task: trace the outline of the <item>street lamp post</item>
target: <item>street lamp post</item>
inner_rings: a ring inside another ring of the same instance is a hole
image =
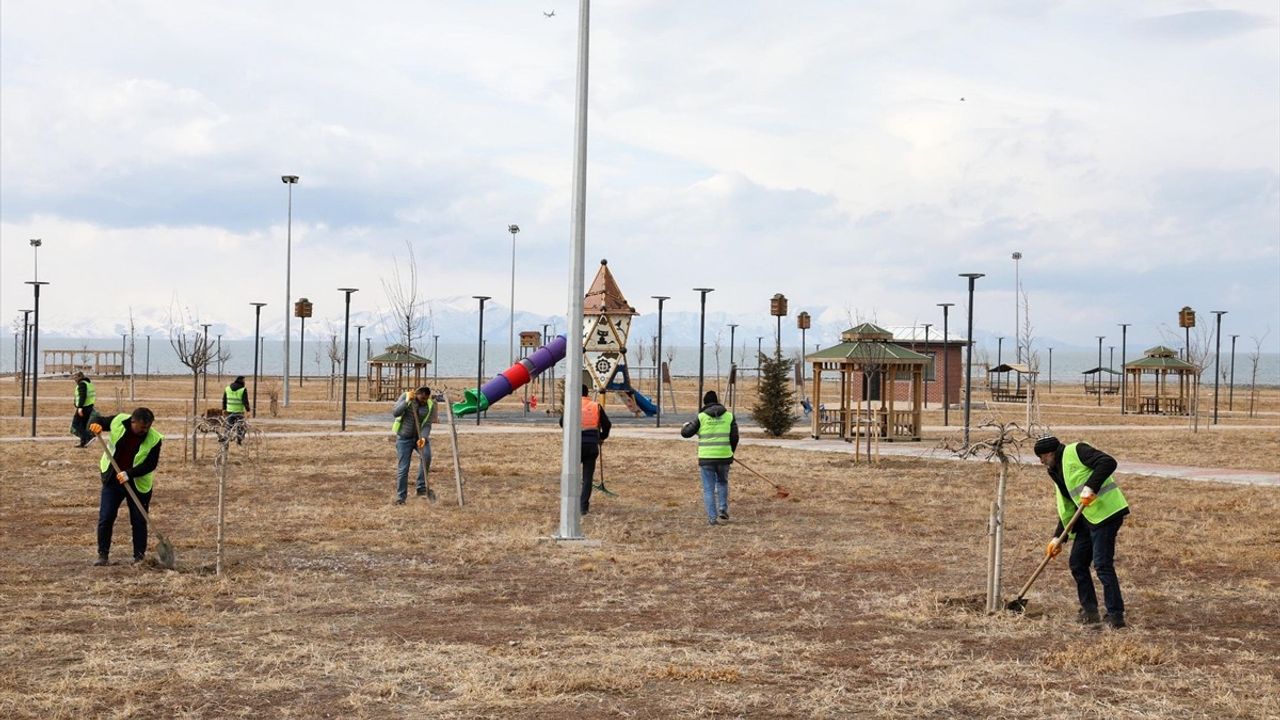
[[[31,436],[36,437],[36,425],[38,413],[39,347],[38,335],[39,331],[39,309],[40,287],[50,283],[36,280],[25,282],[32,285],[34,298],[33,311],[33,322],[31,334],[32,353],[31,382],[32,407],[31,426]]]
[[[355,397],[356,402],[360,401],[360,381],[362,373],[361,364],[361,336],[364,325],[357,325],[357,341],[356,345],[357,349],[356,371],[355,382],[356,380]]]
[[[481,296],[477,295],[472,298],[479,300],[478,343],[477,390],[477,405],[481,397],[480,390],[483,380],[484,347],[483,332],[483,314],[485,302],[492,298],[489,296]],[[477,408],[476,417],[476,426],[480,425],[481,413],[479,408]],[[569,390],[569,386],[566,382],[566,394]]]
[[[1019,251],[1014,251],[1011,256],[1015,264],[1015,354],[1015,362],[1022,363],[1020,335],[1020,312],[1019,308],[1020,294],[1020,261],[1023,254]]]
[[[433,338],[433,352],[432,356],[433,376],[433,383],[438,385],[438,370],[439,366],[438,361],[438,341],[439,335],[434,333]]]
[[[29,240],[30,247],[33,247],[33,279],[38,281],[38,249],[42,244],[42,239],[38,238],[33,238]]]
[[[756,369],[757,383],[757,390],[759,393],[761,382],[761,360],[763,356],[762,351],[762,344],[763,336],[757,336],[757,355],[756,359],[757,363]]]
[[[671,297],[668,296],[650,296],[658,301],[658,330],[656,348],[657,401],[656,404],[657,410],[655,414],[655,427],[661,427],[662,407],[662,363],[661,359],[662,353],[663,325],[663,303]]]
[[[1052,380],[1053,382],[1052,366],[1053,348],[1048,346],[1048,392],[1052,394]]]
[[[926,368],[924,375],[924,389],[923,406],[926,410],[928,406],[929,376],[928,370],[931,368]],[[924,349],[927,354],[929,343],[929,330],[932,325],[931,323],[924,323]],[[932,358],[935,356],[930,356],[932,366]]]
[[[299,388],[302,388],[305,375],[305,357],[304,353],[305,339],[305,320],[313,315],[313,303],[304,297],[294,303],[294,315],[300,319],[300,341],[298,374]]]
[[[803,311],[797,315],[797,328],[801,330],[802,336],[802,350],[800,358],[800,376],[802,385],[806,381],[805,358],[807,354],[807,331],[811,326],[811,317],[809,313]]]
[[[291,228],[292,206],[292,191],[293,185],[298,183],[300,177],[296,175],[281,175],[281,181],[288,186],[287,242],[286,249],[286,295],[284,307],[285,316],[284,337],[283,406],[288,407],[290,403],[290,352],[291,318],[290,314],[291,294],[290,284],[291,280]],[[256,418],[256,398],[254,408]]]
[[[151,337],[148,333],[147,337],[145,359],[145,374],[148,381],[150,376],[149,370],[149,366],[150,344]]]
[[[949,426],[949,332],[948,320],[950,307],[954,306],[954,303],[938,303],[937,305],[943,309],[944,329],[942,344],[943,364],[943,394],[944,426]]]
[[[1216,316],[1215,341],[1216,346],[1215,353],[1214,378],[1214,405],[1213,424],[1218,424],[1219,395],[1220,375],[1221,323],[1221,317],[1229,311],[1210,311]]]
[[[254,302],[250,305],[255,307],[254,357],[253,374],[254,386],[252,403],[251,416],[255,419],[258,408],[257,394],[256,394],[259,375],[259,354],[258,350],[260,326],[260,318],[261,308],[267,305],[266,303]]]
[[[344,288],[337,289],[345,294],[344,336],[343,349],[342,401],[340,430],[345,432],[346,428],[348,362],[349,350],[349,335],[350,301],[351,294],[359,290],[355,288]]]
[[[736,374],[734,366],[734,347],[737,324],[732,323],[728,325],[731,332],[729,365],[730,363],[729,376],[730,382],[728,385],[729,400],[731,408],[731,412],[736,406]]]
[[[514,298],[516,263],[516,234],[520,232],[519,226],[515,224],[510,224],[507,229],[511,236],[512,242],[511,285],[510,293],[509,322],[509,346],[508,361],[512,363],[517,362],[516,353],[514,343],[514,315],[515,309],[514,302]]]
[[[699,366],[698,387],[696,403],[697,408],[701,408],[704,389],[705,333],[705,317],[706,295],[715,290],[711,288],[693,288],[694,291],[700,293],[700,324],[699,347]]]
[[[1230,366],[1229,395],[1229,411],[1233,411],[1234,379],[1235,352],[1236,346],[1236,341],[1239,335],[1231,335]]]
[[[23,314],[23,325],[21,345],[22,347],[20,394],[20,416],[25,416],[25,403],[27,387],[28,367],[28,360],[31,355],[30,351],[29,336],[29,317],[32,312],[30,309],[23,309],[19,311]]]
[[[973,342],[973,321],[974,291],[976,279],[984,277],[984,273],[963,273],[958,276],[968,278],[968,294],[967,343],[965,381],[964,427],[963,438],[964,446],[966,450],[970,445],[971,390],[971,377]]]
[[[1097,394],[1097,406],[1100,407],[1102,403],[1101,404],[1102,393],[1100,384],[1102,368],[1101,362],[1102,356],[1102,343],[1106,336],[1097,336],[1098,342],[1098,362],[1097,366],[1098,370],[1095,379],[1095,390]]]
[[[1121,415],[1126,414],[1127,382],[1126,357],[1127,359],[1127,329],[1132,323],[1120,323],[1118,324],[1122,329],[1122,344],[1121,348],[1122,352],[1121,369],[1122,376],[1121,381]]]
[[[998,337],[997,339],[998,343],[997,348],[997,365],[1002,364],[1002,347],[1003,337]]]

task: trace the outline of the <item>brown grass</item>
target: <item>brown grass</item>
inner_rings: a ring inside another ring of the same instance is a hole
[[[228,572],[212,576],[217,485],[206,461],[183,465],[167,442],[152,511],[178,551],[179,570],[92,566],[97,501],[96,455],[61,443],[6,443],[0,499],[0,638],[0,717],[533,717],[1127,717],[1254,718],[1279,716],[1280,490],[1153,478],[1127,477],[1123,483],[1134,510],[1120,536],[1119,562],[1132,627],[1120,633],[1087,631],[1074,624],[1074,589],[1061,557],[1031,589],[1029,614],[985,616],[972,601],[984,586],[986,510],[997,475],[993,466],[890,457],[876,466],[852,465],[847,455],[750,446],[743,456],[793,492],[786,501],[772,500],[772,487],[735,470],[731,522],[715,529],[705,525],[690,443],[617,437],[606,444],[606,478],[620,498],[596,498],[583,529],[600,546],[575,548],[541,540],[557,530],[559,437],[552,433],[478,434],[467,430],[461,440],[469,505],[455,506],[446,433],[436,435],[433,481],[442,503],[391,508],[393,448],[371,436],[271,437],[233,452],[228,517]],[[1055,523],[1050,489],[1039,467],[1016,466],[1010,480],[1006,535],[1006,596],[1030,574]],[[1107,428],[1097,443],[1124,460],[1150,442],[1187,441],[1191,433]],[[1264,455],[1275,431],[1209,433],[1223,444],[1204,449],[1215,465],[1233,451]],[[123,513],[116,527],[116,556],[127,557],[128,525]],[[21,421],[9,419],[4,434],[16,434]]]

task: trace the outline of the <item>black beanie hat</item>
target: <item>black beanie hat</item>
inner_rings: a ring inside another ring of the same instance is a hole
[[[1037,456],[1056,451],[1060,445],[1059,440],[1053,436],[1045,436],[1038,439],[1034,446],[1034,451]]]
[[[713,389],[705,393],[703,397],[703,405],[705,406],[719,403],[718,395]]]

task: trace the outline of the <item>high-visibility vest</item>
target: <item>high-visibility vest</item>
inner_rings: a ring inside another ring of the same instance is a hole
[[[699,426],[698,459],[733,459],[733,452],[730,441],[733,414],[727,411],[718,417],[713,417],[703,412],[698,413]]]
[[[582,430],[595,430],[599,428],[600,424],[600,408],[599,404],[589,398],[583,397],[579,399],[581,400]]]
[[[1065,446],[1062,456],[1062,468],[1064,483],[1071,497],[1069,502],[1055,483],[1055,493],[1058,513],[1064,527],[1074,514],[1081,492],[1093,471],[1080,460],[1078,452],[1078,443],[1072,443]],[[1127,501],[1113,477],[1109,477],[1102,483],[1093,502],[1084,508],[1082,514],[1083,518],[1092,524],[1098,524],[1128,506]]]
[[[91,381],[85,380],[83,383],[85,387],[84,401],[80,401],[78,397],[76,399],[76,407],[86,407],[95,405],[96,397],[96,393],[95,388]],[[79,395],[77,387],[77,396]]]
[[[133,460],[133,466],[138,467],[144,462],[152,450],[164,437],[153,428],[149,429]],[[131,431],[129,427],[130,414],[117,414],[110,422],[110,439],[109,446],[113,454],[117,443],[125,433]],[[145,475],[133,478],[135,487],[138,492],[145,493],[152,489],[154,471]],[[111,466],[111,457],[105,451],[100,461],[100,472],[106,472]]]
[[[429,397],[427,403],[425,413],[419,412],[419,436],[421,436],[421,429],[426,427],[428,424],[435,405],[434,399]],[[403,414],[394,419],[393,426],[393,433],[398,434],[402,425]],[[409,392],[406,392],[406,399],[407,403],[414,402]],[[412,411],[407,406],[404,414],[410,414]]]
[[[242,387],[237,390],[233,390],[231,386],[227,386],[224,391],[224,395],[226,400],[226,412],[230,414],[243,414],[246,409],[245,401],[246,399],[247,387]]]

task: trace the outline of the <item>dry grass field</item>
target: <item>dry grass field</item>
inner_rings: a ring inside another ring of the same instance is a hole
[[[266,431],[320,430],[320,435],[264,436],[231,451],[225,573],[213,575],[217,483],[208,458],[183,463],[180,436],[182,381],[147,383],[137,403],[155,408],[166,443],[151,510],[179,553],[176,572],[149,563],[94,568],[98,454],[66,442],[5,442],[0,489],[0,716],[27,718],[440,717],[836,718],[1075,717],[1280,718],[1280,489],[1131,476],[1121,479],[1134,510],[1119,537],[1118,564],[1131,626],[1121,632],[1085,630],[1075,623],[1074,589],[1062,555],[1031,589],[1028,614],[988,616],[978,610],[985,580],[986,516],[997,476],[995,465],[885,456],[878,465],[852,464],[846,445],[832,440],[832,453],[744,445],[740,456],[790,489],[791,498],[776,501],[769,485],[734,470],[730,523],[708,528],[703,517],[692,442],[629,437],[624,422],[605,448],[604,475],[617,498],[596,497],[582,526],[591,546],[544,541],[558,528],[559,436],[551,432],[476,432],[468,421],[460,440],[468,504],[456,506],[447,432],[435,432],[433,482],[441,502],[391,506],[394,446],[382,436],[337,433],[333,404],[312,388],[278,419],[259,418]],[[1044,410],[1051,424],[1088,426],[1087,439],[1125,460],[1277,471],[1280,441],[1276,415],[1223,420],[1236,428],[1189,433],[1183,421],[1088,412],[1085,398],[1064,396]],[[1014,466],[1007,503],[1005,596],[1012,596],[1037,563],[1055,523],[1051,487],[1038,466]],[[65,432],[69,388],[41,382],[41,434]],[[0,437],[29,434],[7,383],[0,401]],[[128,558],[128,521],[124,509],[116,526],[114,559]],[[388,404],[352,403],[352,418],[387,413]],[[112,407],[110,383],[99,383],[100,405]],[[1275,413],[1280,394],[1271,390],[1262,409]]]

